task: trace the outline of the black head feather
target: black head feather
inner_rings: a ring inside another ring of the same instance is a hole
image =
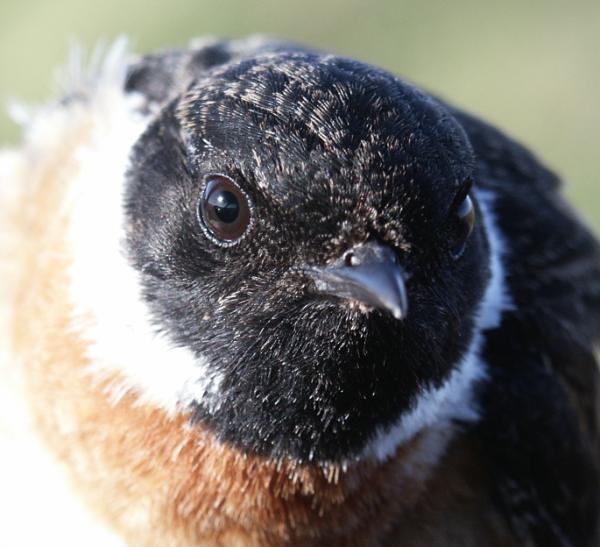
[[[475,312],[489,277],[488,243],[482,223],[478,220],[459,259],[453,254],[450,242],[456,201],[465,195],[473,176],[474,157],[467,136],[446,108],[420,91],[381,70],[348,59],[300,52],[268,54],[214,67],[167,103],[134,148],[126,198],[129,253],[143,280],[144,294],[156,324],[177,344],[188,347],[222,377],[217,404],[195,403],[194,417],[210,425],[220,437],[255,452],[306,459],[331,460],[356,456],[375,432],[409,410],[424,387],[442,384],[462,357],[473,335]],[[305,268],[330,266],[352,247],[375,241],[391,249],[405,272],[410,311],[402,321],[383,310],[354,305],[353,301],[317,294]],[[198,222],[197,202],[211,173],[227,176],[248,196],[253,222],[245,237],[236,244],[222,247],[207,237]]]

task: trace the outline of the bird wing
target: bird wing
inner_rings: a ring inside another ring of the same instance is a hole
[[[542,166],[530,152],[492,127],[469,115],[454,111],[467,132],[477,157],[476,184],[493,192],[495,196],[494,207],[498,224],[507,242],[504,260],[509,288],[516,314],[524,326],[537,333],[538,340],[552,357],[548,364],[575,395],[576,405],[585,417],[589,431],[597,438],[600,419],[598,367],[593,356],[593,345],[600,340],[600,246],[594,237],[575,215],[560,193],[561,183],[557,176]]]
[[[484,417],[480,425],[484,453],[491,466],[496,485],[496,496],[515,532],[526,545],[545,546],[598,545],[600,462],[599,424],[600,420],[600,375],[592,346],[600,334],[600,248],[588,229],[579,221],[560,195],[560,180],[540,164],[531,153],[492,127],[465,113],[453,111],[469,136],[477,158],[476,184],[493,192],[497,222],[506,241],[504,262],[514,309],[505,314],[500,328],[487,333],[485,355],[490,371],[490,380],[482,389],[480,399]]]

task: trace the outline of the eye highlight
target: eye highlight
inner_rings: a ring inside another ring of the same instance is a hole
[[[206,180],[205,186],[198,202],[197,213],[200,224],[206,235],[214,242],[222,246],[230,246],[239,242],[245,235],[251,223],[251,210],[249,200],[247,196],[236,183],[222,175],[210,175]]]
[[[467,241],[474,228],[475,220],[475,211],[474,204],[468,192],[462,199],[458,200],[456,204],[451,210],[449,222],[449,244],[450,252],[453,258],[457,259],[462,255]]]

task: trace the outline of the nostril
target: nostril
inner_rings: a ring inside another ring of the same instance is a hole
[[[350,267],[355,266],[359,264],[359,260],[358,258],[352,250],[350,250],[345,252],[343,258],[345,266]]]

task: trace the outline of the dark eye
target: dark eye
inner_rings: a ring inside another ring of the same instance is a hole
[[[449,245],[452,256],[456,259],[460,257],[464,250],[466,242],[473,229],[475,221],[475,209],[469,193],[462,197],[452,209],[451,216],[449,220],[450,227],[449,236]]]
[[[251,218],[250,206],[246,194],[230,179],[221,175],[214,175],[207,178],[206,184],[198,204],[198,216],[205,233],[216,243],[227,246],[237,243],[245,234],[250,224]]]

